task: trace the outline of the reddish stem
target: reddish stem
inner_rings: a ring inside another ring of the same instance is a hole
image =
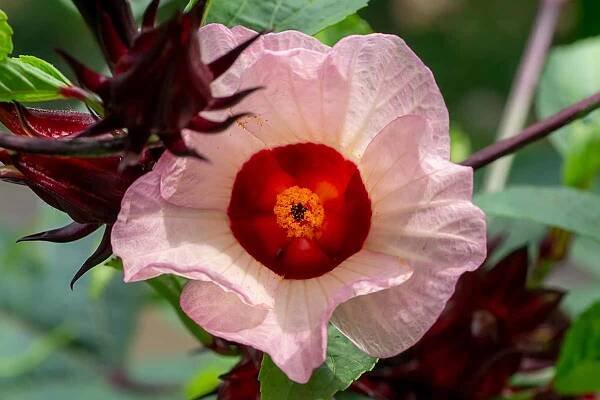
[[[600,107],[600,92],[591,96],[562,110],[555,114],[530,126],[517,135],[497,142],[473,154],[466,160],[460,164],[471,167],[476,170],[506,155],[514,152],[529,144],[542,138],[563,127],[577,119],[581,118]]]

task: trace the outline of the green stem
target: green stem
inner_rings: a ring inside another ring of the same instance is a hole
[[[166,279],[162,277],[158,277],[146,281],[159,295],[168,301],[175,311],[179,319],[190,333],[201,343],[205,346],[211,346],[213,342],[213,337],[199,326],[195,322],[189,318],[181,308],[179,301],[180,291],[177,289],[180,287],[179,282],[177,282],[174,290],[166,283],[166,280],[174,277],[166,277]]]
[[[204,26],[206,23],[208,16],[210,10],[212,6],[212,0],[207,0],[207,2],[205,6],[204,13],[201,22],[201,26]]]

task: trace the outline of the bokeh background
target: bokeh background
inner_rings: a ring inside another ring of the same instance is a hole
[[[105,268],[97,268],[76,285],[74,292],[67,287],[70,278],[98,241],[98,236],[67,245],[29,243],[15,244],[16,238],[65,223],[65,217],[44,205],[26,188],[0,183],[0,399],[130,399],[145,398],[176,399],[195,396],[214,386],[218,376],[236,361],[202,352],[181,326],[168,307],[156,299],[143,283],[124,285],[118,272]],[[369,7],[359,13],[376,31],[395,33],[403,37],[433,71],[449,107],[453,132],[463,155],[493,141],[506,98],[538,6],[536,0],[371,0]],[[82,20],[66,0],[0,0],[0,8],[5,11],[14,30],[15,54],[31,54],[52,62],[70,77],[69,70],[53,50],[60,47],[98,69],[103,68],[100,53]],[[573,316],[582,311],[600,290],[600,270],[597,243],[578,241],[568,260],[569,268],[557,268],[550,279],[550,284],[570,290],[563,307]],[[559,185],[562,181],[562,159],[548,141],[541,141],[518,154],[509,182],[542,185]],[[600,35],[600,0],[572,0],[563,13],[555,40],[555,44],[567,44],[583,38]],[[491,230],[512,232],[509,247],[537,240],[544,234],[545,228],[529,222],[490,220]],[[163,17],[184,6],[186,0],[165,1],[160,13]],[[135,0],[136,9],[141,10],[148,0]],[[591,190],[599,188],[596,181]]]

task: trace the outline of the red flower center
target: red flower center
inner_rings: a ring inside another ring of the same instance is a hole
[[[360,250],[369,232],[372,212],[369,198],[356,165],[328,146],[309,143],[301,143],[263,150],[253,155],[242,167],[235,179],[228,211],[232,232],[241,245],[257,260],[279,275],[289,279],[307,279],[320,276],[332,270],[343,261]]]

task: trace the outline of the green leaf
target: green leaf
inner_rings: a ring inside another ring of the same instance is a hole
[[[85,276],[72,291],[67,287],[72,275],[82,261],[94,248],[99,237],[84,239],[76,243],[57,245],[42,243],[15,244],[15,234],[4,232],[5,225],[0,227],[0,350],[0,399],[7,400],[85,399],[90,400],[145,400],[149,394],[125,390],[114,380],[108,379],[113,372],[126,370],[134,382],[166,389],[164,394],[159,392],[150,396],[154,400],[183,399],[183,385],[199,370],[220,361],[213,354],[191,355],[184,351],[175,357],[151,359],[146,354],[140,360],[127,360],[132,339],[137,326],[137,316],[148,294],[144,283],[126,285],[119,279],[111,280],[98,298],[89,298],[90,275]],[[36,230],[65,224],[67,218],[51,208],[45,208],[40,225],[29,229]]]
[[[554,386],[559,393],[569,395],[585,394],[600,391],[600,381],[598,377],[600,369],[600,301],[596,301],[568,330],[560,354],[557,366]]]
[[[0,102],[16,101],[23,102],[37,102],[61,99],[64,97],[60,93],[60,89],[71,84],[67,78],[63,75],[52,65],[42,60],[32,56],[21,56],[18,58],[8,58],[0,63]]]
[[[198,2],[198,0],[189,0],[184,10],[185,13],[189,12]],[[207,3],[207,9],[210,4],[211,0],[208,0]]]
[[[593,304],[595,299],[598,295],[600,285],[598,281],[593,279],[589,279],[570,284],[562,284],[567,290],[566,296],[564,298],[561,303],[561,308],[571,317],[577,317],[585,312],[585,310]]]
[[[341,21],[367,5],[368,0],[244,0],[237,1],[223,0],[210,0],[205,11],[204,22],[209,23],[221,23],[230,27],[238,25],[242,25],[259,31],[271,29],[278,31],[293,29],[312,35],[328,27]]]
[[[261,385],[261,400],[330,400],[335,393],[346,389],[365,372],[370,370],[375,366],[377,359],[370,357],[357,348],[334,327],[330,326],[328,332],[328,348],[326,362],[314,372],[309,382],[303,385],[291,381],[272,361],[269,357],[265,355],[259,377]]]
[[[600,63],[600,36],[580,41],[572,45],[555,48],[550,55],[543,75],[540,82],[536,103],[537,110],[540,117],[546,117],[555,113],[571,104],[600,91],[600,75],[597,68]],[[589,187],[594,176],[600,171],[600,109],[570,124],[552,135],[549,139],[563,156],[565,160],[563,168],[563,180],[570,185],[580,187]]]
[[[236,365],[239,360],[239,357],[228,357],[220,356],[214,353],[207,353],[203,355],[202,367],[188,383],[185,388],[186,398],[193,399],[198,399],[211,393],[218,387],[221,382],[219,377],[232,369]]]
[[[471,153],[472,146],[471,141],[469,135],[464,132],[461,128],[453,124],[450,129],[451,147],[451,158],[452,162],[458,163],[464,161]]]
[[[509,188],[503,192],[483,194],[475,197],[475,202],[489,215],[528,220],[551,226],[563,228],[565,230],[600,240],[600,196],[590,193],[562,187],[543,187],[523,186]]]
[[[576,237],[570,250],[570,257],[577,262],[578,266],[593,275],[598,279],[600,279],[600,264],[598,261],[598,249],[600,249],[600,241],[595,240],[585,237]]]
[[[69,86],[70,81],[55,67],[51,64],[45,61],[34,56],[24,55],[19,55],[18,60],[35,68],[41,71],[51,77]]]
[[[547,386],[551,382],[554,377],[555,371],[554,366],[530,372],[519,372],[512,376],[510,380],[510,387],[521,388],[540,387]]]
[[[71,341],[72,337],[68,329],[62,327],[58,327],[47,334],[30,343],[27,349],[19,349],[20,354],[0,357],[0,378],[9,378],[13,379],[29,372],[37,368],[55,353],[56,351],[65,346]],[[10,335],[14,327],[6,326],[3,329],[2,345],[13,342],[6,336],[7,331]]]
[[[104,290],[101,297],[96,299],[90,298],[88,289],[92,276],[85,276],[72,291],[67,286],[74,273],[84,260],[95,248],[99,239],[98,234],[73,244],[59,246],[43,243],[14,244],[16,234],[4,234],[0,231],[0,311],[4,311],[28,326],[34,326],[45,332],[65,325],[73,334],[77,343],[84,346],[92,352],[95,358],[94,363],[99,366],[112,366],[122,364],[137,323],[135,316],[140,310],[148,292],[143,284],[126,285],[119,279],[111,281]],[[43,220],[31,230],[40,231],[44,228],[64,225],[68,219],[50,207],[44,209]]]
[[[13,44],[12,39],[13,31],[11,27],[8,23],[8,18],[6,14],[0,9],[0,61],[4,60],[7,56],[11,54],[13,50]]]
[[[536,396],[536,392],[533,390],[529,390],[531,391],[522,391],[512,394],[496,398],[498,400],[534,400]]]
[[[347,17],[343,20],[333,25],[326,28],[315,35],[316,38],[326,45],[332,46],[344,37],[355,34],[360,35],[368,34],[373,32],[373,30],[367,21],[363,20],[358,14],[354,14]]]

